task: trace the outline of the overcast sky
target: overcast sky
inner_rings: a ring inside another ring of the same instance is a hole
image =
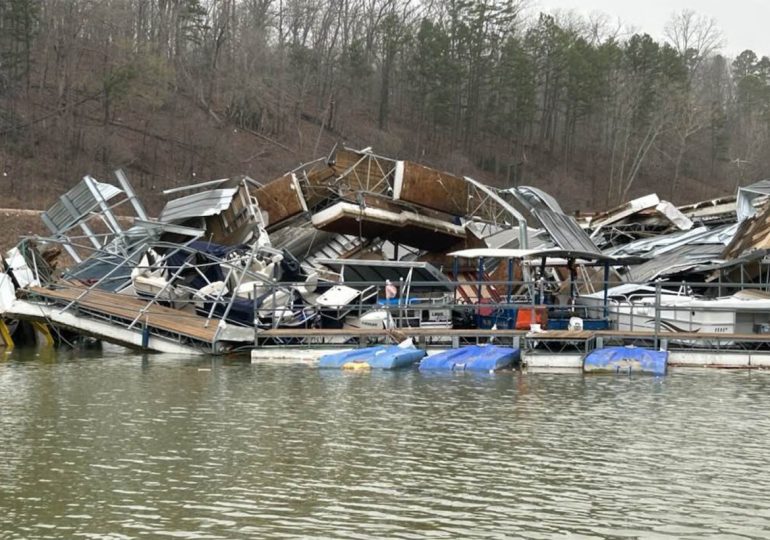
[[[620,19],[625,25],[634,27],[637,31],[645,32],[658,39],[663,39],[663,28],[673,13],[686,9],[691,9],[710,18],[715,19],[723,34],[724,42],[723,53],[730,56],[735,56],[745,49],[751,49],[760,56],[770,55],[770,0],[528,0],[532,12],[542,11],[551,12],[558,9],[572,11],[586,15],[592,12],[602,12],[607,14],[614,20]]]

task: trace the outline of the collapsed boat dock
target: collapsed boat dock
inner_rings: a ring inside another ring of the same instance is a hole
[[[13,328],[27,322],[49,326],[54,337],[89,336],[146,351],[218,354],[282,355],[283,351],[355,347],[410,339],[428,351],[486,342],[516,348],[528,366],[578,367],[594,349],[628,346],[666,352],[671,365],[707,365],[729,367],[766,367],[770,329],[770,182],[762,181],[739,189],[735,196],[678,207],[652,193],[600,213],[567,215],[552,196],[534,187],[498,188],[415,163],[383,157],[370,150],[334,147],[328,156],[311,161],[267,183],[241,176],[178,187],[163,193],[169,198],[157,218],[150,218],[123,171],[116,171],[117,186],[86,176],[41,216],[52,235],[25,238],[1,258],[0,307],[7,342],[13,340]]]
[[[291,329],[287,328],[247,329],[174,309],[74,284],[56,288],[31,287],[27,293],[36,300],[18,299],[8,311],[8,316],[44,323],[128,347],[160,352],[195,354],[245,350],[251,351],[252,361],[273,360],[316,359],[330,350],[338,350],[341,344],[361,347],[373,342],[398,342],[408,336],[430,353],[469,344],[490,343],[506,344],[521,350],[523,365],[532,368],[557,368],[580,369],[586,354],[606,346],[628,345],[669,351],[669,365],[683,367],[770,368],[770,352],[766,336],[755,334],[735,334],[691,332],[594,330],[544,330],[536,332],[504,328],[410,328],[406,329],[368,328],[331,329],[315,328]]]

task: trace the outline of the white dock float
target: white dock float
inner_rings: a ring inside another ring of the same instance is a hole
[[[283,365],[292,365],[301,364],[311,366],[318,364],[320,357],[326,354],[336,353],[349,350],[353,347],[341,348],[343,349],[335,348],[302,348],[280,347],[265,347],[251,350],[250,357],[252,364]]]
[[[544,352],[522,352],[522,358],[523,364],[529,369],[538,369],[542,368],[553,369],[567,369],[571,370],[578,369],[582,369],[584,353],[580,352],[568,353],[563,352],[559,353],[551,353],[543,351]]]
[[[709,367],[732,368],[770,368],[770,353],[764,352],[742,351],[709,351],[687,350],[675,350],[669,350],[669,365],[679,367]]]
[[[524,367],[523,370],[528,374],[551,374],[576,375],[574,374],[582,375],[583,373],[582,368],[556,367]]]

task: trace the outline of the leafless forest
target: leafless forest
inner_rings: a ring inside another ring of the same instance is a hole
[[[731,192],[737,185],[764,177],[770,165],[770,58],[748,50],[733,58],[723,57],[721,34],[713,22],[694,12],[673,13],[662,40],[630,32],[606,19],[533,13],[525,4],[511,0],[4,0],[0,5],[0,187],[4,206],[42,208],[87,172],[102,178],[122,166],[154,212],[161,207],[155,189],[243,173],[263,182],[304,161],[325,154],[334,143],[373,147],[378,153],[415,160],[500,185],[532,184],[550,190],[570,209],[600,208],[651,190],[680,203]]]

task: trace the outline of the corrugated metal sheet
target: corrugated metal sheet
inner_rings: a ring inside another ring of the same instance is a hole
[[[601,214],[594,216],[591,220],[590,225],[593,230],[592,237],[597,236],[603,227],[616,223],[644,209],[653,208],[660,203],[659,197],[655,194],[650,194],[630,201]]]
[[[466,230],[474,236],[485,243],[490,248],[519,248],[521,233],[518,225],[502,227],[486,223],[467,221],[465,224]],[[527,245],[529,249],[548,248],[552,243],[544,230],[527,227]]]
[[[731,222],[736,219],[736,197],[731,196],[703,201],[683,206],[677,208],[695,223],[708,223]]]
[[[713,245],[683,245],[667,253],[659,255],[645,263],[632,267],[626,280],[631,282],[646,283],[657,278],[684,272],[704,263],[709,262],[720,263],[720,254],[723,248],[720,244]]]
[[[541,208],[546,209],[563,214],[563,210],[557,201],[551,195],[540,189],[532,186],[520,186],[506,191],[523,200],[533,209]]]
[[[656,212],[669,221],[680,230],[689,230],[693,228],[693,222],[673,205],[673,204],[667,201],[661,201],[655,208]]]
[[[533,212],[536,218],[541,223],[558,247],[564,250],[571,250],[589,253],[600,254],[600,251],[585,231],[580,227],[575,219],[564,214],[542,209],[538,209]]]
[[[766,200],[770,193],[770,179],[766,179],[738,189],[736,210],[739,223],[740,222],[757,214],[756,203],[761,200]]]
[[[681,245],[692,243],[695,238],[709,233],[709,229],[705,227],[700,227],[691,231],[678,231],[673,233],[657,235],[650,238],[645,238],[630,242],[626,244],[606,250],[605,253],[614,256],[636,255],[645,256],[653,256],[660,251],[662,252],[670,248],[675,248]]]
[[[228,188],[205,191],[169,201],[166,205],[161,213],[159,220],[165,222],[177,222],[196,217],[205,217],[219,214],[229,207],[238,188]]]
[[[737,229],[737,224],[724,225],[713,228],[701,227],[688,231],[683,231],[641,239],[606,251],[605,254],[615,256],[636,255],[653,257],[673,250],[682,245],[727,245],[734,236]]]
[[[89,188],[85,180],[81,180],[77,185],[61,196],[59,200],[47,210],[45,214],[57,231],[65,231],[79,222],[91,212],[98,207],[99,202]],[[124,192],[122,190],[110,184],[103,183],[92,180],[103,200],[107,201]]]
[[[733,239],[725,249],[723,255],[725,259],[730,259],[737,258],[751,251],[763,249],[770,249],[770,203],[766,203],[759,213],[741,222]]]

